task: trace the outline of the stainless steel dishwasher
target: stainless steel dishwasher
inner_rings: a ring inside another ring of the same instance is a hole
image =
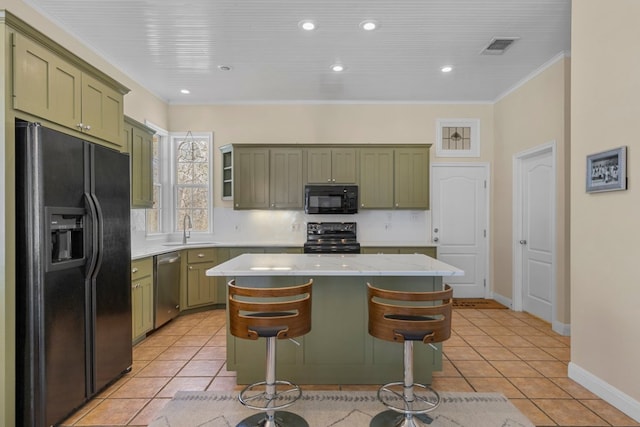
[[[180,292],[180,273],[181,257],[180,252],[172,252],[155,256],[154,275],[154,281],[155,285],[154,294],[155,305],[154,328],[158,328],[179,314]]]

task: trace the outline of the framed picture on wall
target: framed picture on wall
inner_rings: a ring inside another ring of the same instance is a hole
[[[587,156],[586,183],[586,189],[587,193],[622,190],[626,190],[626,146],[621,147]]]

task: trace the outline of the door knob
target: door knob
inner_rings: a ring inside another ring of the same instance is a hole
[[[523,245],[526,245],[527,243],[527,241],[523,239],[524,240],[520,240],[519,243]]]
[[[439,230],[438,228],[434,228],[434,232],[436,233],[440,231]]]
[[[434,237],[433,240],[434,242],[438,242],[439,240],[439,238],[438,237]]]

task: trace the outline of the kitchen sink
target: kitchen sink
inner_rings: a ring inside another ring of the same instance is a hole
[[[205,246],[217,244],[220,242],[207,241],[203,241],[205,242],[189,242],[185,243],[179,242],[174,242],[164,243],[163,246]]]

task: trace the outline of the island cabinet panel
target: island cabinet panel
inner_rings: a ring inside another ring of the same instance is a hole
[[[131,287],[132,292],[131,296],[132,312],[132,340],[136,341],[144,337],[147,333],[153,329],[154,321],[153,268],[153,258],[146,258],[140,260],[132,261],[131,266]]]
[[[307,168],[307,183],[314,184],[321,184],[356,183],[357,179],[357,150],[354,148],[306,148]]]
[[[271,208],[282,209],[301,209],[303,206],[303,182],[302,149],[290,148],[274,148],[270,150],[270,204]]]
[[[94,142],[126,152],[127,146],[123,140],[123,96],[128,90],[106,76],[98,77],[99,72],[70,53],[62,54],[63,49],[42,35],[32,34],[37,40],[15,31],[12,35],[13,51],[13,85],[12,90],[13,108],[50,122],[83,134],[83,137],[97,138]],[[96,72],[89,73],[90,68]]]
[[[364,148],[360,150],[360,165],[359,196],[360,208],[367,209],[392,209],[394,206],[394,150],[390,148]]]
[[[426,147],[417,147],[415,148],[404,148],[395,150],[395,199],[394,204],[396,208],[407,209],[429,209],[429,149]]]
[[[270,208],[269,191],[269,148],[247,147],[234,147],[234,209],[266,209]]]
[[[383,341],[369,336],[367,328],[367,316],[366,283],[370,282],[380,287],[401,290],[432,290],[442,287],[442,277],[329,276],[315,276],[312,292],[312,329],[308,334],[296,339],[301,345],[297,346],[287,340],[278,340],[276,358],[278,377],[302,384],[380,384],[391,381],[400,381],[403,377],[403,344]],[[265,339],[255,341],[235,337],[227,333],[227,365],[229,370],[236,371],[238,384],[246,384],[264,380]],[[420,382],[430,383],[432,371],[442,369],[440,345],[435,348],[417,343],[415,347],[415,378]],[[235,277],[237,285],[253,287],[290,286],[306,282],[310,277],[277,276],[247,277]]]

